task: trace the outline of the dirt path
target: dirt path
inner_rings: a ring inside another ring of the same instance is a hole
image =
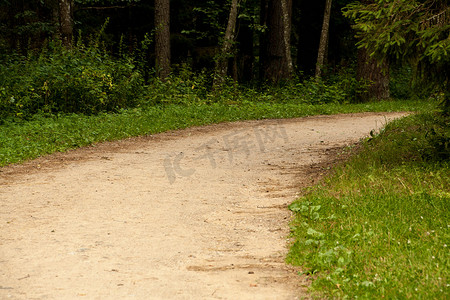
[[[289,120],[255,121],[216,125],[109,143],[45,157],[25,164],[0,169],[0,299],[295,299],[305,296],[305,282],[284,261],[287,250],[288,223],[291,216],[286,207],[296,196],[301,188],[314,182],[325,167],[334,161],[343,146],[353,144],[372,130],[382,127],[389,119],[404,115],[399,113],[323,116]]]

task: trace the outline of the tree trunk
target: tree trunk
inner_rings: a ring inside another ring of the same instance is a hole
[[[171,58],[170,41],[170,0],[155,0],[155,45],[156,67],[157,74],[161,80],[165,80],[170,72],[170,62]]]
[[[213,85],[216,88],[223,84],[225,78],[227,74],[228,68],[228,57],[230,56],[232,47],[235,39],[236,20],[237,20],[238,7],[240,0],[232,0],[228,22],[223,43],[220,55],[217,61],[216,66],[215,75]]]
[[[361,83],[368,85],[367,89],[357,95],[361,102],[366,102],[372,100],[381,100],[386,99],[390,97],[389,82],[389,65],[385,62],[380,66],[377,61],[369,56],[365,48],[358,49],[358,55],[357,78]]]
[[[259,34],[259,78],[261,81],[265,80],[265,68],[267,53],[267,31],[264,31]],[[269,9],[268,10],[269,0],[260,0],[260,26],[263,28],[267,28],[268,13]]]
[[[59,15],[60,33],[63,45],[68,48],[72,47],[73,29],[73,0],[59,0]]]
[[[290,77],[291,76],[293,72],[293,68],[291,52],[291,45],[290,41],[291,37],[291,20],[290,16],[292,13],[292,3],[290,0],[289,3],[290,7],[288,9],[288,0],[280,0],[282,9],[283,25],[283,35],[285,51],[286,62],[287,64],[288,77]]]
[[[287,52],[290,52],[290,37],[289,39],[290,33],[292,9],[292,0],[283,0],[286,7],[285,10],[280,0],[268,0],[262,1],[261,8],[261,15],[263,19],[261,20],[263,25],[267,25],[266,34],[262,36],[261,51],[261,78],[266,81],[277,83],[282,80],[287,79],[291,76],[292,64],[292,60],[288,58]],[[284,9],[287,13],[283,14]]]
[[[330,21],[331,11],[332,0],[327,0],[326,2],[322,29],[319,47],[315,75],[316,79],[320,78],[322,74],[322,68],[324,64],[327,46],[328,42],[329,28]]]

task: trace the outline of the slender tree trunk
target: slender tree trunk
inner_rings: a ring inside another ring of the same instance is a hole
[[[365,48],[358,49],[358,56],[357,77],[360,82],[369,85],[365,91],[359,93],[358,97],[361,102],[366,102],[372,100],[381,100],[386,99],[390,97],[389,82],[389,67],[386,62],[381,65],[379,65],[377,61],[369,56]]]
[[[217,61],[216,66],[215,75],[213,85],[216,88],[223,84],[225,78],[227,74],[228,68],[228,58],[231,53],[231,50],[235,39],[236,23],[238,10],[238,6],[241,0],[232,0],[228,22],[221,51],[220,55]]]
[[[165,80],[170,73],[170,62],[171,58],[170,39],[170,0],[155,0],[155,26],[156,30],[155,38],[156,42],[155,44],[156,66],[157,74],[161,80]]]
[[[292,3],[293,2],[289,1],[290,8],[288,8],[288,0],[280,0],[282,9],[283,25],[284,30],[283,34],[285,51],[285,55],[286,59],[288,76],[290,77],[293,73],[293,68],[291,52],[291,16],[290,18],[291,13],[290,10],[292,10]]]
[[[63,45],[68,48],[72,47],[73,29],[73,0],[59,0],[59,15],[60,33]]]
[[[290,37],[289,39],[290,33],[292,9],[292,0],[283,0],[286,7],[285,12],[287,13],[283,14],[283,6],[280,0],[267,0],[267,2],[263,1],[261,5],[261,16],[267,19],[262,20],[262,24],[267,25],[266,35],[262,36],[261,51],[261,60],[262,64],[261,69],[261,78],[266,81],[277,83],[283,80],[288,79],[291,75],[291,70],[289,64],[292,66],[292,60],[289,60],[287,53],[290,52],[290,43]]]
[[[324,14],[323,23],[320,41],[316,66],[315,76],[317,80],[321,77],[322,73],[322,68],[324,64],[329,36],[329,26],[330,22],[331,10],[332,0],[327,0],[326,2]]]
[[[265,68],[267,57],[267,49],[268,47],[267,36],[268,38],[267,29],[259,34],[259,75],[259,79],[264,82],[265,78]],[[268,7],[269,3],[269,0],[260,0],[260,26],[263,28],[267,28],[268,13],[269,9]]]

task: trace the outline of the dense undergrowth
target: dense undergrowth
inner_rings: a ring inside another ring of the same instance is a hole
[[[0,71],[0,121],[28,120],[35,114],[79,113],[88,114],[110,111],[116,111],[122,108],[135,107],[141,102],[144,86],[143,75],[136,69],[133,61],[127,58],[113,58],[101,51],[96,47],[86,47],[82,45],[68,51],[56,43],[37,53],[31,52],[27,56],[11,55],[4,57]]]
[[[147,66],[146,50],[149,43],[144,43],[131,54],[118,54],[114,56],[103,50],[99,41],[101,33],[86,45],[80,42],[68,51],[57,41],[49,42],[47,46],[38,51],[28,51],[26,55],[12,54],[0,56],[0,124],[32,119],[34,115],[80,114],[91,115],[107,112],[116,113],[123,109],[152,107],[156,105],[192,105],[217,103],[231,105],[245,104],[249,102],[311,104],[343,104],[355,102],[357,92],[365,87],[355,79],[354,68],[343,68],[320,81],[296,78],[276,86],[253,84],[239,85],[230,80],[219,89],[212,89],[212,74],[205,71],[195,73],[186,65],[174,66],[172,75],[164,82],[157,78],[154,71]],[[393,81],[394,98],[404,97],[407,89],[405,81],[410,75],[397,72],[400,76],[393,76],[402,80]]]
[[[447,299],[450,294],[448,279],[450,268],[449,248],[450,244],[450,176],[449,167],[450,119],[441,115],[426,113],[411,116],[389,124],[380,134],[365,141],[358,154],[345,164],[339,167],[332,176],[292,204],[289,208],[297,215],[292,226],[293,245],[287,258],[291,263],[302,266],[305,274],[314,278],[312,288],[316,295],[334,298],[395,299]]]

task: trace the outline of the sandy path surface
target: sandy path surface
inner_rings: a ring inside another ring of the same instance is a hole
[[[290,214],[286,206],[295,199],[301,188],[314,182],[326,166],[336,160],[343,147],[354,143],[374,129],[379,129],[390,119],[404,115],[399,113],[345,115],[310,117],[301,119],[240,122],[202,127],[109,143],[48,156],[23,164],[0,169],[0,299],[298,299],[307,295],[304,282],[295,269],[286,265],[284,259],[287,252]]]

